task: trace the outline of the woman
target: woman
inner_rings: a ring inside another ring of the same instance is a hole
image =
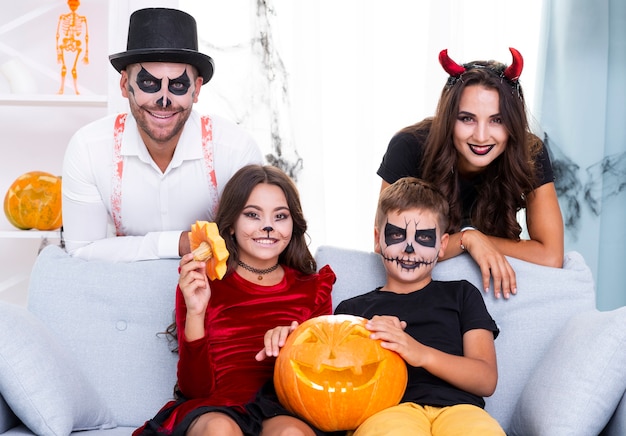
[[[225,186],[216,215],[216,223],[229,251],[228,271],[222,280],[208,281],[204,262],[193,261],[193,254],[182,256],[176,302],[176,322],[179,355],[178,372],[178,401],[169,401],[155,417],[133,433],[137,435],[273,435],[286,430],[295,435],[323,434],[290,413],[280,405],[273,388],[272,378],[275,358],[257,358],[257,354],[264,346],[264,334],[277,326],[294,326],[312,317],[332,313],[331,289],[336,277],[328,265],[316,273],[315,261],[306,244],[305,233],[307,228],[296,187],[286,174],[276,167],[251,165],[240,169]]]
[[[411,176],[424,179],[436,185],[450,201],[450,241],[442,259],[450,258],[467,251],[480,266],[485,290],[489,290],[489,282],[492,277],[496,298],[503,294],[506,299],[517,291],[515,274],[505,255],[547,266],[562,267],[564,251],[563,221],[554,185],[552,169],[547,151],[541,140],[530,131],[522,89],[519,82],[523,61],[518,51],[512,48],[513,63],[509,66],[493,61],[478,61],[460,65],[449,58],[446,49],[440,53],[439,61],[450,76],[444,87],[434,116],[403,129],[392,138],[377,173],[383,178],[381,190],[402,177]],[[517,220],[517,212],[525,208],[529,239],[520,239],[521,227]]]

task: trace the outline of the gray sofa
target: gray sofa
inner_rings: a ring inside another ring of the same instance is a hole
[[[32,271],[27,309],[0,301],[0,435],[128,435],[170,399],[175,381],[176,355],[171,353],[167,339],[160,334],[172,320],[178,260],[164,260],[127,263],[88,262],[70,257],[57,246],[48,246],[40,254]],[[486,399],[487,409],[511,435],[626,435],[626,308],[607,312],[596,312],[593,278],[581,255],[571,251],[566,256],[563,269],[546,268],[510,258],[518,278],[518,294],[507,301],[485,294],[486,305],[502,331],[496,342],[499,372],[498,386],[494,395]],[[379,257],[373,253],[323,246],[315,253],[320,266],[330,263],[338,277],[333,293],[335,304],[349,296],[368,291],[383,283],[384,273]],[[467,279],[477,285],[481,282],[479,270],[469,256],[463,255],[436,265],[435,279]]]

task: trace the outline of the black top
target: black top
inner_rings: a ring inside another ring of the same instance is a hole
[[[335,314],[350,314],[370,319],[375,315],[392,315],[407,323],[406,332],[420,343],[454,355],[463,355],[463,333],[473,329],[484,329],[494,332],[494,339],[500,331],[488,312],[480,291],[467,280],[458,281],[433,281],[422,289],[408,294],[398,294],[378,289],[343,301],[336,307]],[[424,369],[411,366],[407,364],[408,376],[407,388],[401,401],[441,407],[459,404],[471,404],[484,408],[484,398],[464,391],[431,374]]]
[[[403,177],[409,176],[418,178],[422,177],[422,164],[424,152],[424,145],[428,132],[421,131],[416,134],[405,132],[400,132],[393,136],[377,172],[382,179],[391,184]],[[483,183],[483,177],[479,175],[470,179],[459,177],[459,185],[460,199],[463,205],[462,209],[463,225],[467,224],[470,216],[472,207],[476,200],[478,193],[477,187]],[[554,181],[554,176],[547,148],[542,144],[542,148],[535,158],[535,166],[537,175],[535,188]]]

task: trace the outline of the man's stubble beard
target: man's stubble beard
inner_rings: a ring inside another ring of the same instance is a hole
[[[154,129],[148,119],[150,116],[145,109],[135,103],[130,105],[131,112],[135,119],[140,130],[141,130],[151,139],[157,143],[166,143],[179,136],[183,128],[191,113],[191,108],[186,109],[178,112],[178,120],[174,126],[170,129]]]

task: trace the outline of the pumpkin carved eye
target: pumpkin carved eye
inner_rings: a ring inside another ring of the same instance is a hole
[[[276,361],[274,379],[279,400],[288,409],[325,431],[352,430],[368,417],[380,410],[398,404],[405,390],[407,375],[405,362],[396,353],[382,348],[378,342],[369,338],[370,333],[364,326],[366,319],[347,315],[330,315],[311,319],[303,323],[289,336]]]

